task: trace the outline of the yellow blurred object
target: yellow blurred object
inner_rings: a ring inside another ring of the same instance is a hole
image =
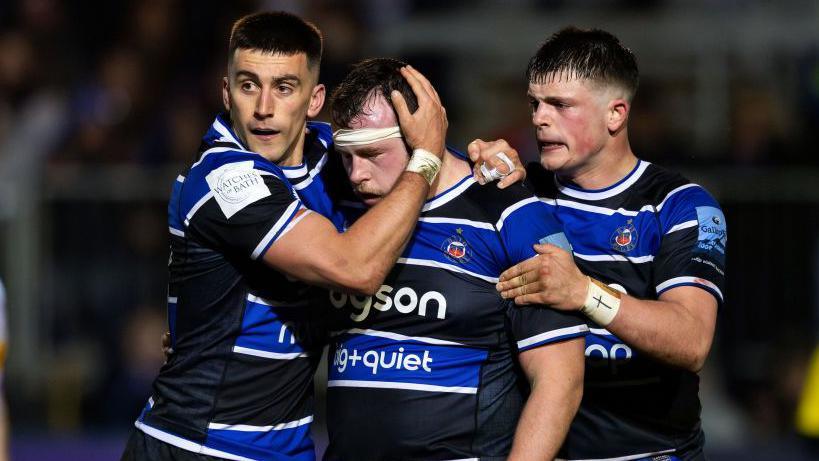
[[[814,438],[819,438],[819,346],[817,346],[811,358],[805,381],[796,414],[796,428],[799,433],[807,437]]]

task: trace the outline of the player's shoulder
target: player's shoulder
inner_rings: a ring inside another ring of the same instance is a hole
[[[537,162],[531,162],[525,167],[527,174],[525,184],[533,193],[539,197],[550,198],[557,198],[558,190],[555,183],[554,173],[545,169]]]
[[[698,207],[707,206],[719,208],[718,203],[710,193],[701,185],[691,181],[682,174],[651,162],[640,181],[635,186],[639,196],[645,202],[653,205],[656,210],[667,213],[676,210],[685,209],[692,210]]]
[[[538,203],[539,200],[528,186],[520,183],[513,184],[503,189],[499,189],[494,182],[483,186],[477,184],[473,185],[467,192],[468,198],[473,202],[480,205],[482,207],[487,218],[494,222],[501,221],[506,216],[515,211],[523,208],[530,204]]]
[[[323,145],[326,149],[332,148],[333,143],[332,128],[329,123],[318,121],[308,121],[307,123],[308,133],[315,135],[315,140]]]

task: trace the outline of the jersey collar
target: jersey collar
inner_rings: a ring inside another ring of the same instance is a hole
[[[637,165],[623,178],[614,184],[605,188],[599,189],[588,190],[562,183],[555,174],[554,178],[555,184],[560,193],[575,198],[594,201],[609,198],[621,193],[637,182],[650,164],[650,162],[638,160]]]

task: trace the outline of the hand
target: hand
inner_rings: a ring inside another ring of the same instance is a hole
[[[588,289],[588,279],[577,267],[571,254],[556,246],[549,244],[535,244],[534,249],[539,254],[512,267],[501,274],[496,288],[504,299],[514,298],[515,303],[520,305],[535,304],[544,304],[557,309],[566,311],[579,310],[585,301]]]
[[[473,170],[473,174],[476,180],[482,185],[486,184],[487,182],[480,170],[480,166],[484,163],[490,168],[497,168],[500,173],[507,175],[498,182],[497,187],[501,189],[505,188],[514,183],[523,181],[527,175],[524,167],[521,162],[517,151],[513,148],[503,139],[487,142],[480,139],[476,139],[467,146],[467,151],[470,158],[474,164]],[[514,166],[514,170],[510,171],[507,165],[497,155],[502,152],[507,156]]]
[[[418,108],[414,113],[410,113],[406,102],[401,94],[397,91],[393,91],[390,96],[398,117],[401,130],[405,140],[410,147],[414,149],[420,148],[428,151],[442,159],[444,153],[448,123],[446,112],[436,91],[429,81],[419,72],[410,66],[400,68],[401,75],[406,79],[416,96],[418,103]]]
[[[161,340],[162,350],[165,357],[165,363],[167,363],[173,351],[171,347],[171,337],[170,332],[167,331],[162,334]]]

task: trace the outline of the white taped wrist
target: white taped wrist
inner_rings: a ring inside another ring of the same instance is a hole
[[[588,280],[588,289],[586,299],[580,310],[585,315],[590,319],[602,327],[608,326],[612,321],[618,312],[621,304],[621,294],[617,291],[597,280],[587,276]]]
[[[423,149],[414,149],[406,169],[408,171],[420,174],[426,181],[431,186],[441,168],[442,160],[430,152]]]

